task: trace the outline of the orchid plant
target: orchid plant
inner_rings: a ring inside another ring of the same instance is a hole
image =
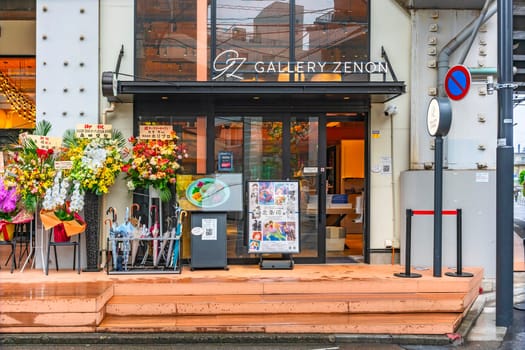
[[[53,186],[47,189],[42,205],[44,210],[54,211],[57,217],[61,220],[65,221],[74,219],[74,213],[77,213],[83,209],[84,205],[84,198],[80,191],[80,182],[76,180],[73,181],[74,185],[71,192],[70,179],[63,177],[62,171],[58,171],[54,180]]]
[[[16,184],[8,184],[4,178],[0,176],[0,220],[11,221],[12,217],[16,214],[19,208],[18,205],[18,201],[20,196],[17,193],[17,189]]]

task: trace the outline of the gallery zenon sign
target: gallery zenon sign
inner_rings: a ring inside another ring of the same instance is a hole
[[[240,57],[239,53],[235,50],[226,50],[216,56],[213,65],[213,69],[218,75],[214,76],[213,80],[221,77],[224,75],[229,78],[244,79],[236,74],[241,71],[247,72],[247,69],[240,69],[246,66],[252,66],[250,73],[288,73],[292,74],[296,73],[300,74],[313,73],[356,74],[384,74],[388,73],[388,67],[386,62],[342,61],[331,62],[313,61],[297,61],[293,62],[289,61],[266,61],[247,62],[246,57]]]

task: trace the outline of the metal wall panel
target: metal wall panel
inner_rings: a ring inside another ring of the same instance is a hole
[[[462,209],[463,247],[463,267],[474,266],[482,266],[485,271],[485,278],[495,278],[496,255],[496,172],[492,170],[485,171],[471,170],[463,171],[443,171],[443,210]],[[401,197],[402,228],[400,233],[401,245],[401,265],[405,263],[405,245],[406,225],[405,215],[406,209],[419,210],[434,210],[434,171],[406,171],[401,174],[401,185],[404,190]],[[433,215],[421,216],[417,215],[412,218],[411,258],[413,267],[433,268]],[[443,248],[442,257],[443,269],[456,266],[456,217],[447,215],[442,220]]]
[[[62,136],[66,129],[74,128],[78,123],[98,123],[99,61],[99,0],[37,0],[36,38],[37,76],[36,98],[37,102],[37,121],[45,119],[53,123],[52,136]]]

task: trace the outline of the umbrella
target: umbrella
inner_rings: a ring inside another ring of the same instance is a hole
[[[124,270],[128,271],[127,270],[128,263],[130,250],[130,241],[133,237],[133,234],[136,228],[132,224],[130,220],[130,214],[129,207],[127,207],[124,222],[116,227],[115,231],[118,237],[122,239],[123,264]]]
[[[164,258],[166,262],[167,265],[168,263],[169,256],[166,251],[166,247],[172,234],[171,235],[172,228],[173,230],[172,223],[172,219],[173,218],[169,217],[166,219],[167,223],[167,227],[166,231],[162,234],[162,236],[156,262],[155,266],[157,266],[162,258]]]
[[[112,257],[113,263],[113,269],[117,269],[117,263],[118,255],[116,237],[117,239],[117,231],[116,229],[118,225],[117,222],[117,214],[115,208],[111,207],[109,207],[106,212],[106,215],[112,214],[112,216],[110,220],[110,227],[109,234],[111,242]]]
[[[110,218],[104,220],[104,225],[108,224],[108,231],[111,232],[112,223],[112,219],[108,219]],[[104,263],[104,267],[107,263],[107,259]],[[108,246],[109,244],[109,239],[108,241]],[[105,248],[108,249],[109,249],[109,247]],[[107,255],[107,251],[106,249],[106,253]]]
[[[140,230],[140,237],[142,238],[146,238],[150,236],[150,233],[145,224],[143,224]],[[148,249],[146,249],[142,260],[140,265],[144,265],[147,260],[148,254],[149,253]]]
[[[132,211],[130,221],[134,229],[132,235],[133,235],[131,243],[131,265],[134,266],[138,249],[140,245],[140,240],[142,232],[141,227],[141,217],[136,217],[135,215],[136,211],[134,209],[140,210],[140,205],[136,203],[132,203]]]
[[[150,211],[150,215],[154,216],[154,222],[152,226],[150,228],[150,233],[153,238],[153,262],[155,268],[157,266],[158,246],[158,240],[156,239],[159,235],[160,231],[159,217],[158,208],[156,205],[151,205]]]
[[[177,269],[180,250],[180,239],[182,235],[183,229],[183,223],[184,219],[187,215],[187,212],[177,208],[175,213],[176,223],[175,228],[172,232],[172,239],[170,243],[170,249],[169,254],[172,255],[171,264],[170,265]],[[171,246],[174,238],[175,242],[173,250],[171,251],[172,247]]]

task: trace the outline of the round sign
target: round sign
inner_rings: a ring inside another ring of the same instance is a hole
[[[462,65],[457,65],[450,68],[445,77],[444,87],[447,94],[450,99],[455,100],[459,100],[466,96],[469,90],[471,82],[471,77],[470,72],[466,66]]]
[[[430,102],[427,111],[427,130],[431,136],[446,136],[450,129],[452,117],[451,105],[449,100],[445,98],[433,98]]]

